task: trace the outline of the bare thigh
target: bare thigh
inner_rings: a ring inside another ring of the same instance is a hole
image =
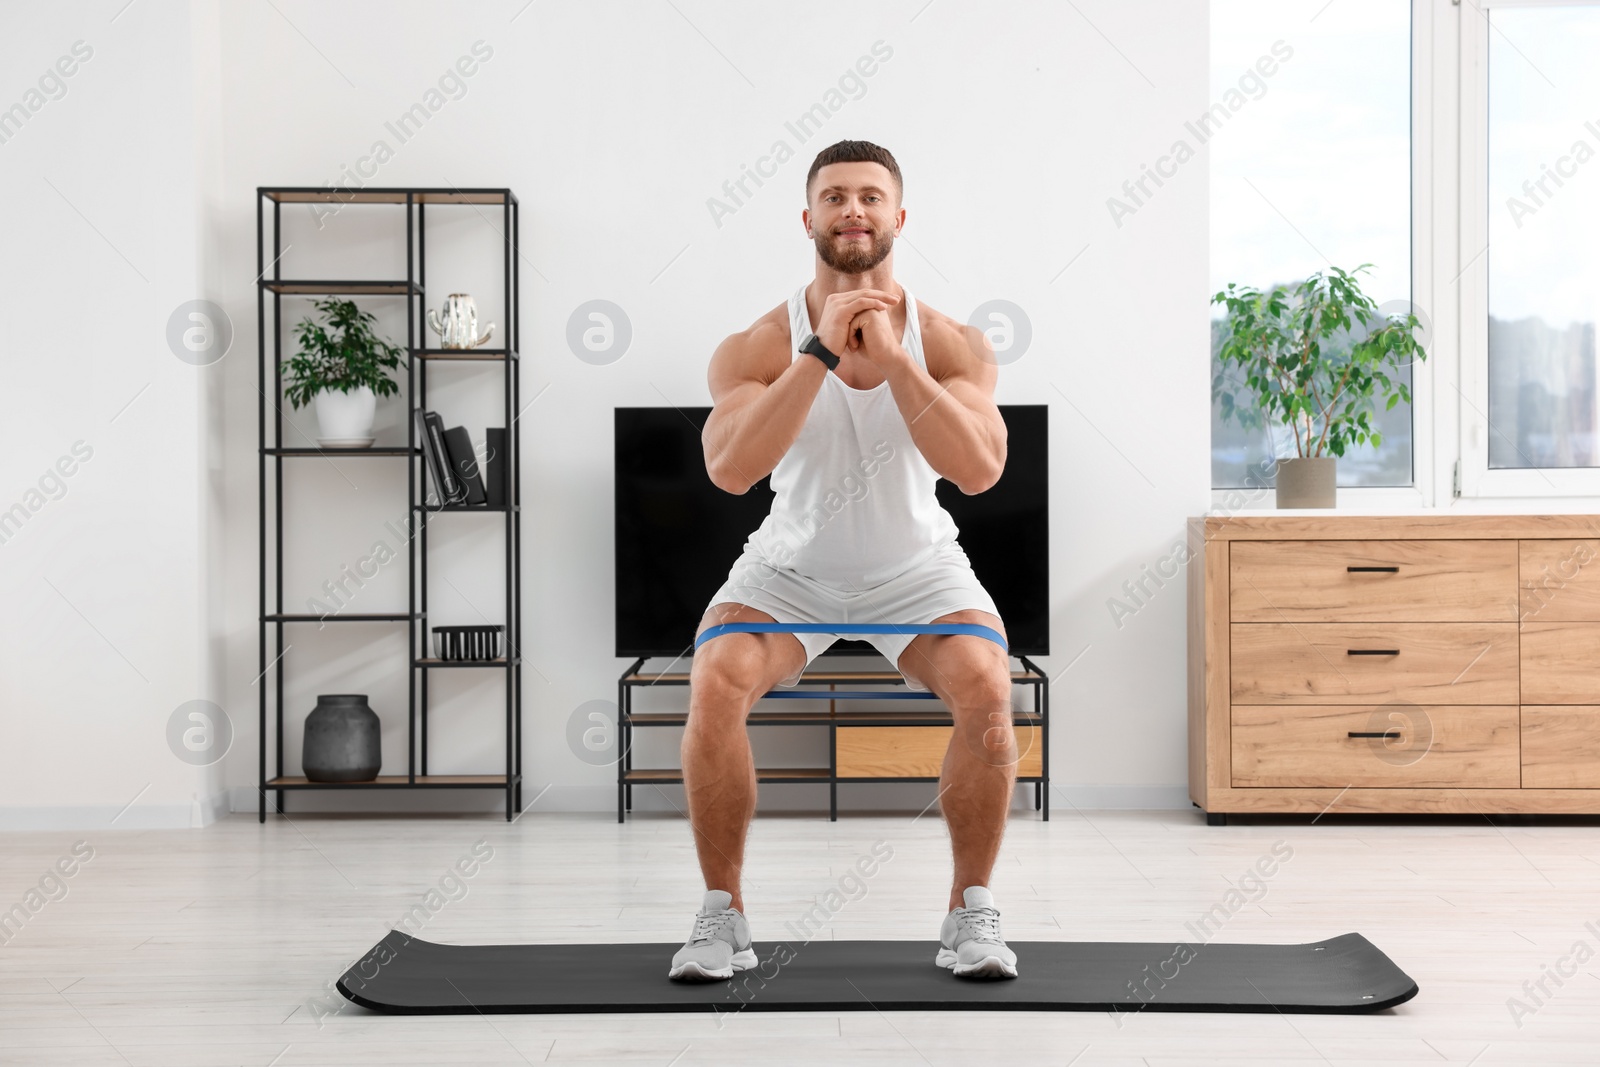
[[[793,633],[774,632],[770,633],[725,633],[700,646],[691,659],[691,690],[699,680],[710,678],[712,671],[723,680],[755,693],[765,693],[803,668],[806,661],[804,646]],[[777,622],[770,614],[750,606],[735,602],[718,602],[707,609],[696,632],[696,636],[710,626],[734,622]]]
[[[918,634],[902,653],[897,667],[943,699],[949,705],[968,693],[986,672],[993,681],[1003,677],[1008,691],[1010,682],[1009,653],[985,638],[963,635]],[[936,617],[934,623],[969,623],[989,626],[1008,639],[1002,620],[991,613],[978,609],[963,609]]]

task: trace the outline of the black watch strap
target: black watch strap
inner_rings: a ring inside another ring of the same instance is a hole
[[[800,347],[800,351],[812,354],[821,360],[829,370],[835,370],[840,361],[840,357],[828,350],[816,335],[812,335],[806,343]]]

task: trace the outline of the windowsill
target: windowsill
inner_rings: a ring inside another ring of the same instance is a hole
[[[1275,507],[1273,488],[1212,489],[1212,507],[1204,513],[1209,517],[1242,514],[1275,514],[1301,516],[1337,516],[1480,514],[1600,514],[1600,496],[1450,498],[1436,506],[1423,506],[1420,491],[1412,487],[1353,487],[1338,489],[1336,507],[1329,509],[1316,508],[1280,509]],[[1229,494],[1237,494],[1230,502]]]
[[[1354,514],[1432,514],[1442,509],[1423,507],[1421,491],[1414,487],[1362,487],[1340,488],[1337,492],[1337,506],[1332,509],[1278,509],[1275,504],[1275,489],[1268,485],[1247,488],[1213,489],[1208,515],[1253,514],[1277,513],[1307,515],[1345,513]]]

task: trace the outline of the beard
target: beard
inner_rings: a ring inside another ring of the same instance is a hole
[[[813,238],[818,255],[828,267],[843,274],[854,275],[864,274],[879,265],[892,251],[894,237],[892,232],[874,231],[870,235],[870,241],[864,244],[853,239],[841,239],[837,233],[818,234]]]

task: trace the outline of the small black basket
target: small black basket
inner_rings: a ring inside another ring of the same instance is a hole
[[[435,658],[445,661],[480,661],[493,660],[500,657],[500,635],[505,628],[501,625],[483,625],[433,626],[433,642]]]

